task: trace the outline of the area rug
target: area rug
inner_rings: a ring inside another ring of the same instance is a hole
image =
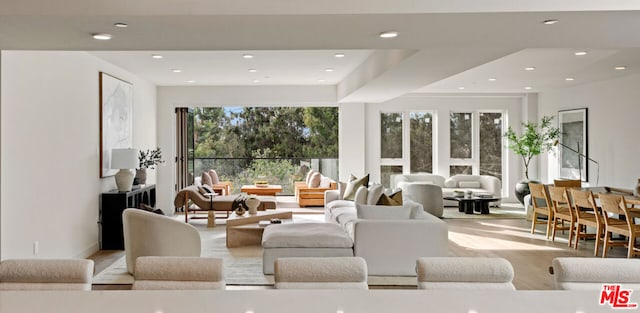
[[[526,213],[524,209],[521,205],[517,204],[501,204],[501,206],[496,208],[490,208],[490,214],[481,214],[477,212],[473,214],[467,214],[463,212],[459,212],[457,207],[445,207],[443,213],[443,218],[446,219],[522,219],[526,218]]]
[[[201,256],[206,257],[212,257],[223,258],[225,280],[228,285],[263,286],[272,286],[274,282],[273,275],[263,275],[262,270],[262,247],[258,246],[231,248],[226,248],[226,233],[224,220],[218,220],[215,228],[206,228],[206,220],[190,220],[190,223],[200,231],[202,246]],[[127,272],[125,256],[124,256],[93,277],[93,284],[103,285],[133,284],[133,277]],[[385,277],[369,276],[369,285],[394,286],[416,286],[416,277]],[[322,222],[325,216],[318,214],[302,214],[294,217],[295,223],[312,222]]]

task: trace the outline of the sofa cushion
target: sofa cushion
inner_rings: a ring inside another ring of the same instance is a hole
[[[327,188],[331,187],[331,178],[325,176],[321,176],[319,187],[320,188]]]
[[[449,178],[445,180],[444,185],[445,188],[456,188],[457,186],[457,182],[454,180]]]
[[[220,182],[219,177],[216,171],[212,169],[211,168],[208,172],[209,176],[211,177],[212,183],[211,185],[219,184]]]
[[[305,183],[308,187],[312,174],[313,175],[316,171],[312,169],[308,171],[306,176],[305,179]]]
[[[364,186],[359,186],[355,194],[354,201],[354,203],[358,204],[358,203],[362,204],[366,204],[367,203],[368,189]]]
[[[308,183],[308,187],[313,188],[318,188],[320,185],[320,183],[322,175],[318,172],[314,172],[311,176]]]
[[[382,194],[378,200],[376,204],[378,205],[389,206],[397,206],[402,205],[403,201],[402,200],[402,190],[399,190],[394,193],[390,195]]]
[[[355,216],[356,215],[356,211],[355,207],[337,207],[339,208],[335,208],[330,212],[331,218],[331,220],[335,222],[340,224],[341,223],[339,222],[343,220],[343,215],[351,215]]]
[[[356,204],[357,217],[361,219],[375,219],[388,220],[405,219],[409,219],[411,214],[411,207],[397,206],[390,206],[370,205]]]
[[[369,174],[368,174],[359,179],[352,175],[350,180],[347,184],[344,194],[343,199],[346,200],[354,200],[355,198],[355,194],[359,186],[367,186],[369,182]]]
[[[478,181],[460,181],[459,180],[458,185],[460,188],[480,188],[481,186],[480,182]]]
[[[282,224],[270,225],[265,228],[262,241],[263,248],[295,248],[299,247],[308,248],[351,248],[353,244],[352,240],[340,225],[329,223],[301,223],[297,224]]]
[[[354,207],[355,205],[353,201],[343,200],[335,200],[326,204],[325,207],[328,211],[332,211],[334,208],[345,207]]]
[[[369,188],[367,196],[366,204],[371,205],[377,204],[378,201],[381,195],[383,194],[384,190],[384,186],[380,184],[375,184]]]
[[[410,219],[427,219],[429,215],[424,209],[423,205],[412,200],[408,199],[403,203],[403,206],[408,207],[411,209]]]

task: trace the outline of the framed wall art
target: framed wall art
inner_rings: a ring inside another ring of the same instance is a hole
[[[115,148],[132,148],[133,111],[133,88],[132,84],[103,72],[99,72],[99,81],[100,123],[100,177],[104,177],[113,176],[119,170],[110,168],[111,150]]]
[[[559,150],[559,177],[569,179],[580,179],[586,183],[588,180],[588,145],[587,128],[588,124],[587,117],[587,108],[558,111],[558,119],[560,134],[558,152]]]

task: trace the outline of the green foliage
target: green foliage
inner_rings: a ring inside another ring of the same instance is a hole
[[[381,158],[402,158],[402,120],[403,116],[402,113],[381,113],[380,117],[381,119]]]
[[[558,138],[560,133],[558,128],[552,126],[551,123],[553,116],[543,116],[539,124],[531,122],[523,123],[523,132],[519,137],[510,126],[504,135],[508,140],[509,144],[508,147],[518,155],[522,157],[525,168],[525,177],[529,180],[528,171],[529,163],[533,157],[550,150],[554,144],[554,140]]]

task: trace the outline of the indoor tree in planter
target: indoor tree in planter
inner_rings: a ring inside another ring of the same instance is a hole
[[[156,166],[163,163],[161,151],[159,147],[155,149],[140,150],[138,158],[139,160],[139,167],[136,171],[135,184],[146,184],[146,180],[147,176],[146,169],[155,169]]]
[[[550,150],[553,146],[555,140],[559,137],[560,133],[559,129],[551,125],[554,116],[543,116],[539,124],[532,122],[522,123],[523,127],[523,134],[517,135],[510,126],[504,135],[508,141],[508,147],[516,154],[522,157],[524,168],[525,180],[521,181],[516,184],[516,196],[521,203],[525,202],[523,199],[529,192],[528,184],[529,180],[529,176],[528,172],[530,163],[532,158]]]

